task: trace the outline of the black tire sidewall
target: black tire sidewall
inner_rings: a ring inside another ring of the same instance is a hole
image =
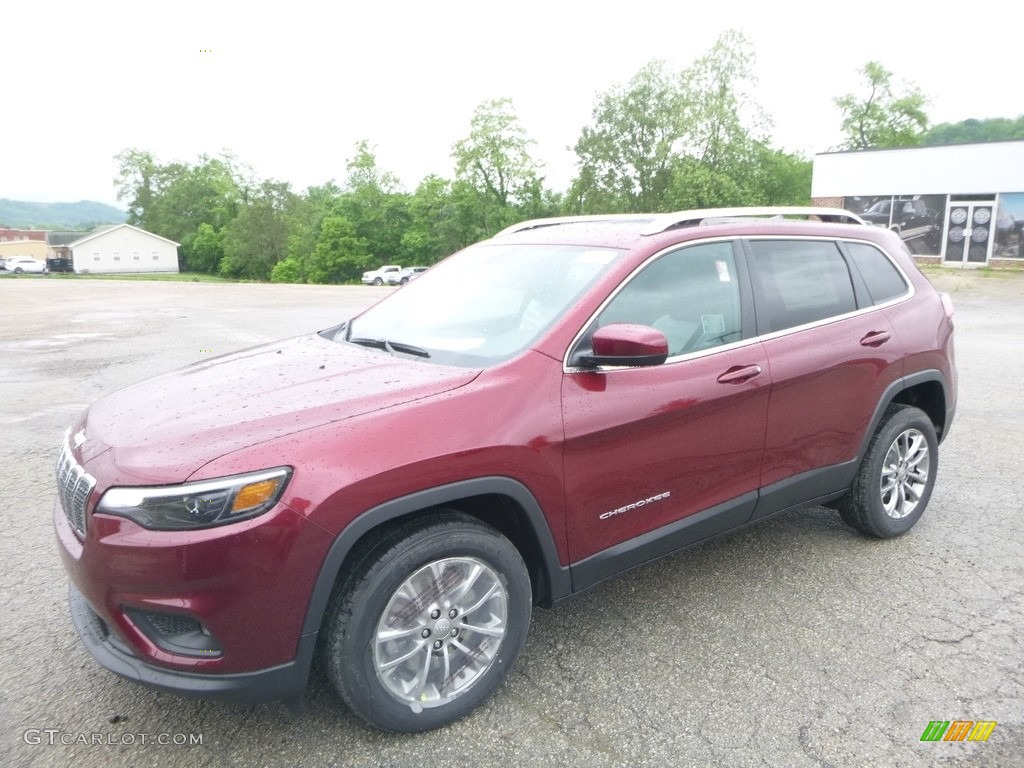
[[[501,684],[523,648],[529,626],[532,602],[529,577],[519,552],[504,537],[481,526],[452,523],[410,535],[407,545],[392,551],[370,565],[364,577],[351,584],[351,595],[360,599],[351,601],[351,615],[345,632],[329,646],[331,654],[330,671],[336,685],[351,708],[371,724],[393,731],[414,732],[440,727],[466,716],[487,700]],[[447,557],[474,557],[484,562],[499,575],[507,596],[507,628],[498,652],[489,669],[467,692],[438,707],[423,708],[420,712],[413,712],[409,705],[394,698],[377,679],[374,662],[374,637],[381,614],[399,585],[415,571],[427,563]]]
[[[933,424],[924,411],[911,407],[905,407],[894,410],[881,428],[872,444],[862,470],[861,483],[861,497],[866,506],[867,522],[874,534],[886,538],[898,536],[910,530],[922,515],[928,504],[935,482],[938,465],[938,443]],[[898,436],[909,429],[916,429],[924,435],[929,451],[929,476],[923,493],[915,509],[908,515],[902,518],[892,518],[884,510],[881,498],[881,472],[886,455]]]

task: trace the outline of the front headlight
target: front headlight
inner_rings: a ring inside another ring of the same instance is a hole
[[[173,486],[141,487],[116,487],[106,490],[95,511],[127,518],[148,529],[165,530],[188,530],[222,525],[253,517],[268,511],[279,499],[291,475],[291,469],[284,467],[246,474]]]

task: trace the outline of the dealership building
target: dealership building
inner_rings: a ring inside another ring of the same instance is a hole
[[[983,266],[1024,268],[1024,140],[895,149],[830,152],[814,156],[811,198],[816,205],[845,208],[876,225],[897,231],[918,260],[960,267]]]

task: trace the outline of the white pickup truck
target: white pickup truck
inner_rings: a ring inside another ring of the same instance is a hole
[[[366,272],[362,274],[361,282],[368,285],[370,284],[378,286],[384,284],[388,275],[391,274],[397,275],[403,268],[398,265],[385,265],[376,270]]]

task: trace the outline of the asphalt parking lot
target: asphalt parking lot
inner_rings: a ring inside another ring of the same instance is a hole
[[[126,682],[97,666],[76,637],[67,611],[67,588],[52,534],[53,463],[63,432],[81,409],[106,391],[212,355],[332,325],[392,289],[385,288],[143,282],[25,278],[0,280],[0,463],[5,500],[0,542],[0,764],[15,766],[417,766],[421,765],[780,766],[1024,766],[1024,315],[1024,277],[951,272],[931,276],[955,301],[961,402],[951,435],[941,448],[938,481],[928,509],[913,532],[884,543],[854,534],[829,510],[818,508],[787,515],[624,575],[552,611],[536,610],[525,651],[507,683],[488,704],[469,718],[441,731],[411,736],[384,735],[362,725],[320,680],[313,680],[300,717],[276,705],[246,708],[181,699]],[[990,720],[998,723],[987,743],[919,741],[932,720]]]

